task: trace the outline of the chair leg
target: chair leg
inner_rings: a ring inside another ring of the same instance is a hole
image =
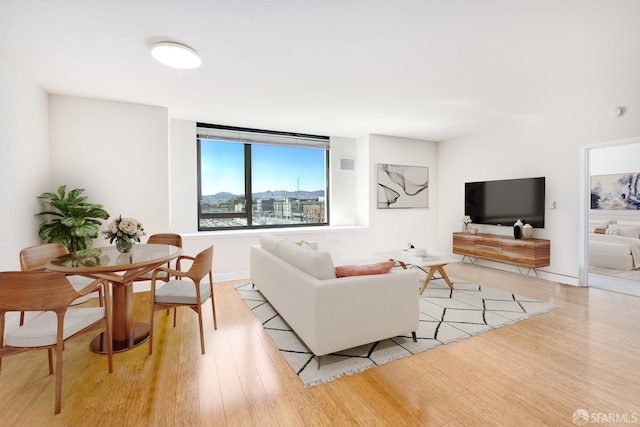
[[[112,321],[111,306],[110,301],[105,299],[105,330],[107,337],[107,345],[108,367],[109,373],[113,373],[113,338]],[[108,292],[107,287],[104,291]]]
[[[59,414],[61,410],[61,399],[62,377],[62,357],[63,349],[62,342],[59,341],[56,347],[56,379],[55,402],[55,414]]]
[[[201,349],[203,356],[205,353],[204,333],[203,328],[202,313],[201,306],[199,306],[197,312],[199,324],[200,333]]]
[[[214,326],[214,330],[217,330],[217,324],[215,308],[214,298],[212,293],[211,297],[212,309]]]
[[[176,327],[177,311],[177,307],[174,307],[173,325],[174,329]]]
[[[48,348],[48,353],[49,371],[49,375],[52,375],[53,373],[53,368],[52,349],[50,348]]]
[[[215,299],[214,294],[213,283],[212,271],[210,271],[209,274],[209,280],[211,297],[212,309],[214,324],[214,330],[217,330],[217,324],[215,308]]]
[[[149,355],[152,355],[153,347],[153,339],[154,319],[154,305],[152,300],[151,303],[151,308],[150,313],[151,311],[149,326],[149,335],[148,339],[149,345]]]

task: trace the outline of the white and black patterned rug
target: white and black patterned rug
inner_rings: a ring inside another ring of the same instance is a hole
[[[451,291],[442,279],[433,279],[420,298],[420,325],[417,333],[417,342],[413,341],[410,331],[405,335],[338,352],[323,357],[320,369],[316,358],[256,288],[250,283],[235,286],[242,299],[262,323],[264,328],[279,349],[282,355],[297,374],[306,387],[328,382],[338,378],[343,375],[351,375],[394,360],[410,356],[440,345],[463,339],[549,311],[554,307],[550,304],[458,280],[451,278],[455,289]]]

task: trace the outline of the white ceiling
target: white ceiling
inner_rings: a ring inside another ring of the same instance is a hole
[[[168,107],[170,117],[229,125],[357,138],[372,133],[431,140],[445,140],[509,122],[532,120],[583,103],[600,102],[603,112],[640,98],[640,0],[151,0],[0,0],[0,57],[30,76],[49,93],[90,97]],[[148,49],[157,41],[177,41],[191,46],[202,56],[203,66],[196,70],[174,70],[154,61]]]

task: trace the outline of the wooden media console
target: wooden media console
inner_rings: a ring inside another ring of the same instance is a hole
[[[466,232],[457,232],[453,234],[453,253],[470,257],[471,258],[489,260],[513,265],[519,267],[526,267],[530,269],[534,269],[550,265],[550,241],[545,239],[532,238],[528,239],[517,239],[509,236],[489,234],[483,233],[473,234]]]

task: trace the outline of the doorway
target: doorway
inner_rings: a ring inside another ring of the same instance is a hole
[[[583,220],[582,235],[582,251],[580,271],[580,282],[588,286],[634,295],[640,296],[640,269],[636,268],[627,269],[607,262],[598,261],[598,265],[589,265],[589,248],[594,250],[599,243],[595,239],[606,239],[600,236],[593,236],[595,227],[600,234],[602,222],[640,222],[640,210],[622,209],[591,209],[591,177],[606,177],[640,172],[640,138],[630,138],[585,147],[583,154],[584,182],[581,200],[582,206],[581,211]]]

